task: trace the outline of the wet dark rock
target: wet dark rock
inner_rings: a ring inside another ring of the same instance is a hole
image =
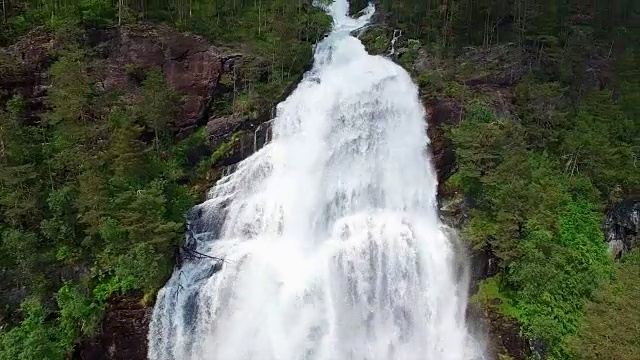
[[[604,226],[605,240],[609,244],[609,249],[612,255],[617,258],[640,244],[640,238],[639,234],[640,226],[640,200],[627,200],[614,207],[607,212],[606,219]]]
[[[3,269],[0,272],[0,291],[2,291],[3,297],[2,308],[0,308],[0,323],[5,324],[16,324],[23,320],[23,314],[18,311],[13,311],[10,309],[19,309],[20,305],[29,295],[30,291],[26,286],[17,284],[13,280],[16,276],[15,274]]]
[[[439,184],[442,184],[456,171],[455,154],[452,142],[445,134],[445,126],[449,125],[458,124],[462,119],[463,109],[461,104],[455,99],[443,97],[424,99],[424,105],[426,110],[428,127],[427,130],[431,143],[432,160],[436,169]]]
[[[450,227],[457,229],[462,229],[466,224],[470,218],[471,203],[469,198],[460,193],[450,193],[445,192],[441,193],[440,214],[443,222]]]
[[[495,354],[505,354],[509,356],[514,360],[528,360],[531,355],[529,340],[522,336],[519,324],[513,319],[506,318],[492,311],[488,315],[490,322],[489,333],[491,338],[490,351]]]
[[[484,340],[489,358],[497,360],[507,356],[506,359],[519,360],[524,360],[529,359],[532,354],[531,347],[531,342],[525,337],[521,335],[519,324],[513,319],[500,314],[497,308],[499,305],[499,299],[495,299],[493,304],[482,304],[475,302],[470,302],[468,306],[466,315],[470,327],[470,331],[480,340]]]
[[[206,129],[210,144],[214,149],[224,142],[230,135],[239,130],[240,127],[244,120],[244,119],[236,115],[230,115],[226,116],[210,118],[206,125]]]
[[[471,268],[470,287],[470,292],[473,293],[477,292],[480,281],[487,279],[494,276],[498,275],[500,269],[499,266],[499,260],[492,250],[490,245],[486,243],[481,248],[470,251],[470,264]]]
[[[200,144],[196,146],[188,149],[186,156],[187,164],[193,167],[197,166],[203,159],[211,155],[212,151],[208,145],[204,144]]]

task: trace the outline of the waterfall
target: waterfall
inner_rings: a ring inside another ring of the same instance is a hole
[[[149,358],[153,360],[459,360],[484,359],[481,347],[471,336],[465,323],[467,291],[466,266],[459,258],[454,232],[439,223],[436,204],[436,178],[428,154],[425,115],[415,84],[402,68],[384,57],[369,55],[351,32],[365,25],[375,11],[371,5],[356,18],[348,17],[348,0],[336,0],[325,8],[335,21],[332,32],[316,46],[314,65],[291,95],[279,105],[272,125],[271,141],[221,179],[209,193],[208,200],[194,208],[189,218],[188,245],[198,255],[184,261],[158,295],[149,332]]]

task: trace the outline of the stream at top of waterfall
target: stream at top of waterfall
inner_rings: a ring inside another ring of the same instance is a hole
[[[315,46],[314,65],[291,95],[277,107],[271,142],[242,162],[211,189],[208,200],[192,209],[189,224],[188,245],[203,256],[186,260],[158,294],[149,333],[149,359],[156,360],[476,360],[486,358],[482,342],[473,337],[465,321],[468,281],[466,261],[454,232],[440,223],[436,202],[437,180],[429,160],[425,115],[416,87],[404,69],[383,56],[370,56],[352,32],[367,25],[375,10],[371,4],[356,17],[348,16],[348,0],[336,0],[324,8],[334,19],[333,31]],[[223,263],[209,257],[225,258]]]

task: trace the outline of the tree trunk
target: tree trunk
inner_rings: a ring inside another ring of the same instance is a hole
[[[258,12],[258,34],[261,34],[261,18],[262,0],[259,1]]]
[[[118,26],[121,26],[122,22],[122,14],[123,0],[119,0],[118,3]]]
[[[5,151],[5,147],[3,139],[0,136],[0,159],[4,158],[6,153]],[[1,131],[1,127],[0,129]]]

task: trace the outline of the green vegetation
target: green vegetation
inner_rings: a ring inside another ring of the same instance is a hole
[[[567,357],[562,347],[564,337],[576,331],[582,317],[584,303],[598,286],[608,280],[611,264],[600,228],[603,218],[597,207],[598,189],[586,175],[565,173],[562,165],[547,152],[538,152],[526,149],[524,124],[498,117],[489,107],[476,104],[470,107],[465,119],[460,126],[451,129],[451,137],[456,145],[459,170],[450,181],[449,186],[458,186],[473,197],[476,204],[471,219],[464,232],[465,237],[477,247],[490,246],[501,262],[502,274],[481,288],[482,297],[503,298],[501,312],[518,320],[528,337],[542,340],[551,347],[549,355],[563,359]]]
[[[640,301],[640,283],[637,278],[640,273],[640,251],[636,250],[624,256],[616,268],[615,278],[605,286],[597,290],[592,299],[586,304],[586,316],[577,334],[569,343],[572,350],[580,359],[589,360],[634,360],[640,352],[640,309],[637,305]]]
[[[217,98],[213,109],[222,113],[237,113],[247,117],[257,117],[259,111],[266,112],[291,84],[299,78],[312,59],[311,45],[319,40],[331,26],[331,19],[322,10],[312,7],[305,1],[277,0],[257,0],[219,1],[199,0],[185,1],[111,0],[77,0],[73,1],[41,0],[24,0],[12,1],[4,0],[8,5],[1,8],[3,15],[0,25],[0,46],[11,44],[35,27],[71,36],[83,29],[98,29],[144,21],[162,22],[203,36],[212,43],[243,55],[233,73],[223,75],[222,83],[234,90]],[[4,70],[0,64],[0,76]]]
[[[1,336],[0,359],[64,358],[79,336],[90,334],[99,322],[105,302],[112,293],[130,289],[141,289],[151,295],[160,287],[171,269],[171,254],[182,237],[183,214],[196,201],[181,181],[184,171],[173,159],[160,156],[160,152],[171,151],[172,142],[165,130],[166,117],[155,117],[152,122],[148,114],[170,114],[175,104],[169,101],[173,96],[157,71],[150,72],[138,103],[128,106],[118,100],[107,101],[108,94],[95,94],[88,78],[81,49],[61,56],[51,67],[52,87],[46,99],[50,109],[39,123],[29,124],[24,122],[25,102],[18,96],[13,96],[0,116],[2,126],[0,134],[4,152],[0,158],[0,217],[2,268],[8,273],[6,287],[25,288],[28,298],[22,305],[23,321]],[[152,145],[141,142],[141,134],[147,130],[153,132]],[[4,318],[15,316],[11,303],[5,303]],[[57,300],[54,309],[44,304],[49,297]],[[95,104],[104,104],[101,112],[96,112]],[[48,320],[52,311],[56,313],[53,322]],[[21,346],[37,341],[37,346]]]
[[[211,164],[217,164],[221,160],[231,155],[231,153],[236,146],[242,141],[242,136],[247,134],[241,131],[235,133],[231,135],[230,139],[226,141],[219,145],[217,149],[212,153],[210,160]]]
[[[208,140],[205,129],[201,127],[183,141],[175,141],[171,128],[182,96],[169,88],[160,69],[145,70],[132,64],[125,65],[127,74],[141,81],[140,95],[132,97],[124,91],[102,91],[96,81],[95,53],[87,41],[89,31],[144,21],[163,22],[201,35],[228,51],[242,54],[233,70],[222,77],[221,86],[231,90],[216,96],[210,112],[220,116],[233,113],[243,117],[257,117],[260,112],[268,112],[278,98],[299,77],[311,59],[311,46],[330,26],[329,16],[300,2],[278,1],[186,2],[83,0],[69,2],[24,0],[1,2],[0,46],[10,45],[31,30],[53,33],[57,44],[50,54],[53,62],[48,69],[49,81],[44,111],[30,109],[31,101],[20,96],[19,89],[0,89],[0,271],[2,275],[2,293],[0,297],[0,359],[67,359],[79,340],[94,333],[102,319],[106,304],[114,294],[141,289],[145,295],[143,301],[151,301],[171,272],[174,252],[183,239],[184,215],[211,182],[211,167],[231,153],[243,133],[234,134],[209,158],[201,156]],[[20,66],[11,58],[0,54],[0,77],[7,80]]]
[[[579,48],[581,41],[588,41],[593,36],[604,41],[614,39],[630,44],[637,43],[638,33],[633,30],[633,22],[638,20],[637,5],[633,0],[596,0],[586,4],[578,4],[565,0],[540,0],[536,1],[514,0],[375,0],[379,11],[389,15],[383,18],[392,28],[403,30],[406,38],[418,39],[432,50],[447,51],[457,51],[459,47],[470,46],[488,46],[511,42],[524,46],[537,53],[537,63],[574,61],[558,50],[565,44]],[[352,0],[350,3],[352,12],[362,9],[370,1],[366,0]]]
[[[599,286],[607,282],[611,273],[611,261],[600,229],[603,222],[602,210],[607,202],[616,201],[608,195],[617,191],[625,194],[638,189],[638,174],[632,163],[631,139],[618,129],[631,124],[620,105],[602,92],[596,92],[588,96],[575,108],[556,109],[545,120],[558,126],[539,126],[541,111],[530,110],[537,100],[531,98],[517,111],[518,119],[499,116],[489,107],[480,103],[471,104],[462,123],[450,129],[450,136],[455,144],[459,170],[448,182],[449,187],[458,188],[471,196],[475,205],[470,221],[464,231],[464,236],[478,248],[489,246],[500,260],[501,275],[482,287],[480,297],[502,298],[500,311],[505,315],[517,319],[528,337],[541,340],[547,345],[549,358],[566,359],[572,356],[566,346],[566,338],[576,333],[583,317],[585,303]],[[521,84],[530,88],[526,96],[531,96],[541,85]],[[637,124],[624,132],[638,134]],[[550,88],[558,88],[552,82]],[[590,133],[592,127],[599,129]]]

